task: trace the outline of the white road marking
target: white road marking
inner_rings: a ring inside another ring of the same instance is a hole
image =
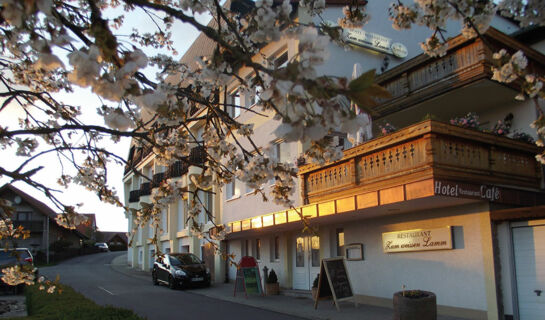
[[[115,294],[102,287],[98,286],[98,288],[106,292],[111,295],[115,295]]]

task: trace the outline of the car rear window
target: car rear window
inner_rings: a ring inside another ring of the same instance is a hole
[[[17,251],[11,250],[6,251],[4,250],[0,250],[0,265],[10,264],[14,264],[18,261],[24,262],[26,258],[30,256],[27,250],[18,250]]]

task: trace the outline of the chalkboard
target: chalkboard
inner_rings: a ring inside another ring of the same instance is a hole
[[[261,287],[261,283],[258,270],[257,267],[252,267],[248,268],[242,268],[242,269],[246,291],[248,293],[262,294],[264,292],[263,291]]]
[[[357,308],[357,305],[351,286],[345,263],[343,257],[336,258],[322,259],[318,284],[318,291],[315,302],[315,310],[317,307],[318,301],[330,297],[332,297],[338,311],[340,309],[338,302],[344,300],[353,299],[355,305]]]
[[[329,278],[333,287],[333,290],[337,299],[341,299],[353,296],[352,290],[350,284],[344,262],[341,258],[337,260],[333,260],[325,261],[325,267],[327,271]]]

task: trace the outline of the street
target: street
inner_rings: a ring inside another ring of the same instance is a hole
[[[173,291],[164,286],[156,286],[152,285],[151,277],[147,279],[142,277],[131,276],[117,271],[111,267],[111,261],[126,252],[108,252],[78,257],[61,263],[55,266],[41,268],[39,273],[54,281],[56,276],[60,275],[62,283],[70,286],[90,299],[101,305],[110,305],[130,309],[139,315],[148,319],[235,319],[239,320],[248,319],[258,319],[262,320],[273,319],[300,319],[295,317],[235,303],[209,298],[192,292],[200,289],[179,290]]]

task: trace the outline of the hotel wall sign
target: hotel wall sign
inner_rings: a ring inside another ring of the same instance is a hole
[[[453,249],[452,234],[450,225],[446,227],[430,229],[419,229],[382,233],[383,247],[383,251],[386,253],[390,253],[414,251],[423,251],[438,250]]]
[[[501,202],[503,193],[501,188],[496,186],[484,185],[477,185],[465,184],[454,182],[436,180],[434,184],[434,191],[435,195],[439,195],[453,197],[460,197],[478,199],[487,200],[491,202]]]
[[[353,44],[380,52],[392,55],[399,58],[403,58],[407,57],[408,53],[407,48],[402,44],[398,42],[392,42],[392,39],[385,37],[381,35],[369,32],[359,29],[343,29],[343,36],[346,41]]]

